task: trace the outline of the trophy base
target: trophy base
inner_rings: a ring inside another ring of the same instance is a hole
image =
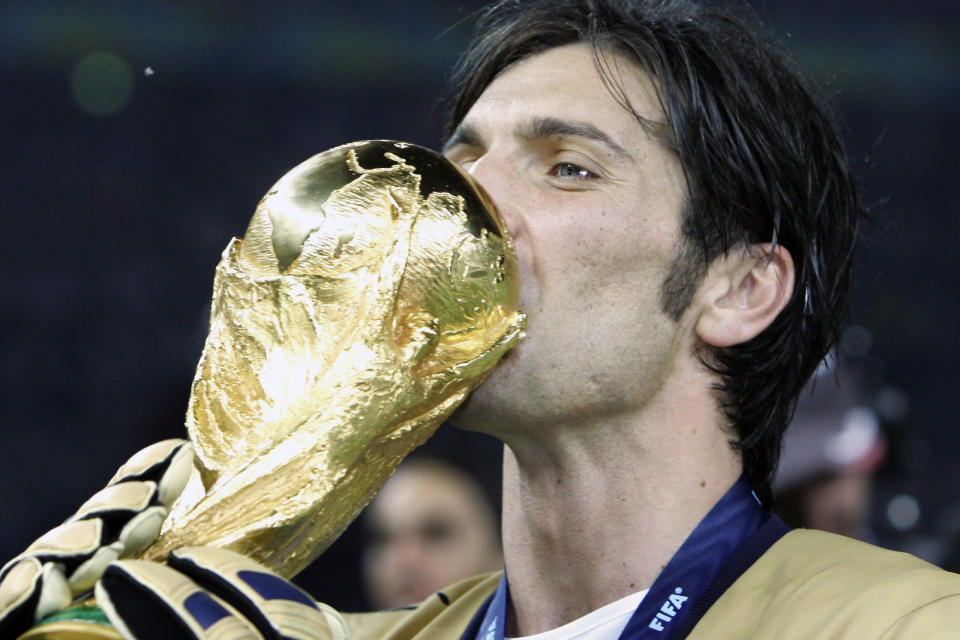
[[[122,640],[122,636],[110,623],[103,611],[92,600],[58,612],[46,618],[20,636],[16,640]]]

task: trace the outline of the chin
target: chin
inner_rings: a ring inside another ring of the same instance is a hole
[[[524,412],[524,396],[520,390],[526,386],[523,382],[524,375],[523,364],[531,362],[529,338],[526,338],[506,353],[483,381],[448,419],[448,422],[461,429],[483,433],[500,438],[507,423],[512,422],[510,418]]]
[[[487,403],[483,389],[485,388],[486,382],[473,391],[470,395],[447,420],[449,423],[458,428],[470,431],[476,431],[486,433],[489,431],[483,427],[485,422],[484,417],[489,417],[490,412],[484,409]]]

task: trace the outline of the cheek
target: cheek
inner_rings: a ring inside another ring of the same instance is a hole
[[[474,565],[477,561],[478,549],[462,537],[451,541],[447,544],[433,549],[430,555],[431,561],[427,563],[427,568],[435,577],[438,582],[451,583],[478,572],[474,570]]]
[[[372,554],[368,552],[363,555],[361,564],[365,582],[369,585],[371,589],[382,595],[386,584],[390,583],[390,576],[388,576],[388,569],[381,556]]]
[[[628,303],[644,301],[648,294],[659,290],[660,284],[667,275],[671,261],[672,247],[668,239],[648,233],[641,227],[631,227],[624,225],[606,225],[601,223],[589,228],[585,228],[573,238],[565,241],[557,265],[559,276],[554,285],[568,289],[570,293],[586,303],[592,299],[611,297]]]
[[[624,305],[644,308],[633,310],[640,312],[650,308],[653,299],[659,299],[659,289],[669,270],[679,230],[679,215],[672,199],[666,197],[639,202],[634,194],[647,191],[634,185],[627,196],[603,200],[590,194],[564,194],[536,204],[539,208],[522,217],[525,223],[516,225],[520,236],[517,245],[521,266],[521,309],[535,314],[529,319],[531,328],[536,329],[540,321],[535,316],[538,311],[561,312],[570,322],[573,311],[590,315],[602,308],[618,313]],[[523,257],[529,251],[530,258]]]

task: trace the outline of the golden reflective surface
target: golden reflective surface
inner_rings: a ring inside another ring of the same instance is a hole
[[[197,452],[197,474],[167,520],[160,540],[143,555],[155,559],[182,545],[211,545],[236,550],[287,576],[295,575],[327,547],[371,498],[407,453],[425,440],[481,380],[502,355],[522,337],[525,318],[516,308],[518,292],[514,251],[500,216],[467,176],[438,153],[413,145],[384,140],[348,144],[314,156],[285,175],[260,202],[243,239],[230,242],[216,271],[209,333],[193,384],[186,425]]]
[[[216,270],[209,334],[194,378],[186,423],[197,454],[195,475],[167,518],[161,537],[142,557],[162,560],[171,549],[186,545],[210,545],[236,550],[289,577],[318,556],[365,506],[407,453],[423,442],[481,381],[502,355],[522,338],[526,318],[517,309],[516,256],[501,217],[476,184],[438,153],[405,142],[369,141],[347,144],[312,157],[286,174],[260,202],[243,239],[230,242]],[[119,638],[113,628],[89,620],[92,600],[22,634],[21,639]]]

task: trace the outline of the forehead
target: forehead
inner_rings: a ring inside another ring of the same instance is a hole
[[[553,48],[521,60],[502,71],[486,88],[465,117],[463,123],[473,127],[490,126],[546,115],[555,116],[565,120],[588,123],[602,130],[623,146],[636,148],[648,143],[648,136],[634,114],[623,104],[624,100],[637,115],[651,122],[664,123],[665,119],[651,77],[639,65],[620,54],[602,50],[595,51],[589,44],[577,43]]]
[[[403,465],[387,483],[368,511],[375,521],[388,520],[398,522],[407,522],[438,514],[461,515],[483,509],[484,504],[481,490],[471,484],[473,480],[456,470],[437,463]]]

